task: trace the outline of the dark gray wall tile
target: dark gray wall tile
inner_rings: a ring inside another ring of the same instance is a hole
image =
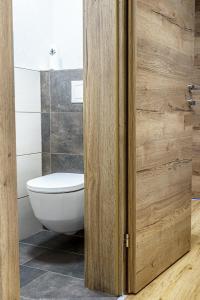
[[[42,153],[42,175],[47,175],[51,173],[51,157],[50,153]]]
[[[41,116],[42,132],[42,152],[50,152],[50,113],[42,113]]]
[[[77,69],[73,70],[53,71],[50,72],[51,100],[51,111],[54,112],[61,112],[78,111],[82,111],[83,109],[83,105],[81,104],[75,104],[71,103],[71,81],[78,80],[82,80],[83,78],[83,70],[81,69]]]
[[[51,157],[51,164],[52,172],[64,172],[79,173],[83,173],[84,169],[83,162],[83,157],[82,155],[78,155],[60,154],[52,154]]]
[[[41,88],[41,111],[44,112],[50,112],[50,72],[47,71],[43,72],[43,70],[40,74]]]
[[[83,116],[82,112],[67,112],[65,113],[52,113],[51,116],[51,152],[54,153],[83,154]]]
[[[71,103],[71,81],[76,80],[83,80],[83,69],[77,69],[75,70],[51,71],[45,72],[41,72],[41,76],[42,112],[42,150],[43,154],[42,158],[43,172],[43,176],[52,172],[73,172],[78,173],[83,172],[83,161],[82,157],[83,151],[83,104],[75,104]],[[53,168],[51,169],[52,160],[53,160]]]

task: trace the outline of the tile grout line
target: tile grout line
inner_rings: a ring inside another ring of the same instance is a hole
[[[23,199],[29,197],[28,193],[27,195],[19,197],[17,197],[18,200]]]
[[[34,283],[33,282],[41,277],[47,273],[48,273],[48,271],[40,275],[34,279],[32,280],[21,288],[21,290],[26,287],[30,284]],[[39,270],[42,271],[44,270]],[[31,269],[33,269],[32,267]],[[34,269],[36,269],[35,267]]]
[[[67,237],[67,235],[66,235],[62,233],[57,233],[47,229],[42,229],[44,230],[41,230],[31,236],[31,237],[34,236],[35,236],[40,233],[48,233],[46,232],[50,233],[54,233],[58,235],[57,236],[63,235]],[[71,237],[71,238],[76,237],[83,238],[84,240],[84,234],[79,233],[77,232],[84,231],[84,229],[79,231],[78,230],[75,234],[68,236]],[[30,239],[28,238],[30,237],[26,238],[20,241],[20,243],[23,243],[23,240]],[[52,237],[50,238],[54,238],[56,237]],[[34,243],[33,245],[35,245]]]
[[[82,111],[52,111],[52,114],[67,114],[67,113],[71,114],[75,113],[73,114],[82,114]]]
[[[33,152],[31,153],[17,154],[16,157],[30,156],[31,155],[42,154],[42,152]]]
[[[84,278],[76,277],[69,275],[65,275],[67,274],[60,273],[53,271],[42,269],[41,269],[37,267],[33,267],[24,265],[20,265],[20,266],[25,267],[32,269],[41,270],[39,271],[43,271],[46,272],[38,277],[45,275],[47,273],[51,273],[66,277],[71,278],[82,281],[84,281]]]
[[[47,250],[51,250],[51,252],[56,252],[54,251],[65,253],[72,254],[80,256],[84,256],[84,253],[79,253],[71,251],[59,249],[57,248],[52,248],[44,246],[37,246],[33,244],[28,243],[20,242],[20,244],[32,246],[35,248],[45,249]],[[35,256],[35,258],[37,257],[41,255],[40,253],[38,256]],[[33,257],[31,260],[34,259]]]
[[[40,114],[43,112],[31,111],[15,111],[15,113],[20,114]]]
[[[78,154],[63,152],[53,152],[50,154],[55,155],[61,155],[76,156],[83,156],[83,152],[82,154]],[[42,153],[47,153],[47,154],[50,152],[44,152]]]

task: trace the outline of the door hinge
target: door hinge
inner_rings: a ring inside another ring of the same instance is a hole
[[[125,247],[128,248],[129,248],[129,234],[125,234]]]

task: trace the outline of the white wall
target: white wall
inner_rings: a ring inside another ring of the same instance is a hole
[[[40,72],[17,68],[15,68],[15,100],[16,122],[16,136],[17,158],[17,184],[18,198],[19,220],[19,224],[20,240],[25,238],[37,232],[43,228],[34,216],[30,203],[26,187],[26,183],[28,180],[42,175],[41,143],[41,103],[40,80]]]
[[[83,8],[82,4],[83,0],[52,0],[52,17],[53,23],[52,42],[56,45],[61,58],[61,69],[76,69],[83,68]]]
[[[15,66],[23,68],[32,69],[38,70],[47,68],[48,64],[48,57],[49,45],[51,42],[52,31],[51,26],[51,10],[49,4],[52,0],[13,0],[13,18],[14,40],[14,52]]]
[[[57,50],[59,65],[57,69],[75,69],[83,67],[83,14],[82,0],[13,0],[13,12],[14,42],[15,66],[29,69],[40,70],[49,70],[49,51],[52,45],[55,45]]]

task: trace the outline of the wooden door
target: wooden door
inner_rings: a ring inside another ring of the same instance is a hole
[[[194,100],[198,100],[197,105],[193,106],[193,161],[193,169],[192,184],[192,188],[193,198],[197,198],[200,199],[200,104],[200,91],[195,91],[193,96]],[[199,85],[200,83],[200,0],[196,0],[195,3],[195,54],[194,67],[193,78],[192,83]]]
[[[126,46],[126,9],[124,0],[84,0],[84,14],[85,54],[84,64],[85,80],[84,115],[85,179],[85,269],[85,277],[86,287],[107,292],[112,294],[119,295],[123,293],[125,284],[124,235],[125,231],[126,163],[126,128],[125,124],[126,118],[126,64],[125,60]]]
[[[5,300],[15,300],[19,299],[19,277],[18,236],[18,225],[17,218],[18,214],[17,205],[16,180],[16,161],[15,138],[14,88],[14,81],[13,74],[14,70],[13,65],[12,15],[12,0],[0,0],[0,299]]]
[[[130,244],[128,252],[128,292],[136,293],[182,256],[190,250],[191,222],[191,188],[192,166],[192,113],[186,102],[187,85],[192,81],[192,75],[194,44],[194,0],[179,1],[175,0],[129,0],[129,46],[128,55],[129,77],[129,101],[128,120],[129,124],[128,139],[128,209]]]

